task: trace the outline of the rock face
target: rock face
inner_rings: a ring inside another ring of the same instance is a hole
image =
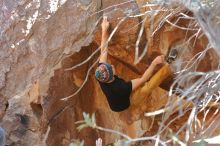
[[[17,1],[9,0],[0,2],[0,6],[2,13],[0,13],[1,34],[0,41],[1,46],[0,51],[0,119],[2,119],[1,126],[6,129],[7,137],[7,144],[27,146],[35,145],[40,146],[46,145],[51,146],[67,146],[74,139],[85,139],[85,146],[95,145],[95,141],[98,137],[102,137],[105,144],[114,142],[119,136],[94,130],[89,128],[77,131],[75,122],[83,119],[82,112],[95,113],[98,125],[127,133],[129,133],[129,126],[123,119],[119,113],[112,112],[109,108],[106,99],[94,77],[94,67],[90,69],[97,60],[99,53],[97,50],[100,45],[101,33],[97,25],[104,13],[109,16],[109,20],[112,28],[118,28],[109,45],[109,61],[115,66],[117,74],[127,80],[139,77],[145,70],[156,55],[165,54],[172,48],[177,48],[179,55],[177,61],[172,64],[173,72],[178,71],[186,66],[182,62],[190,60],[193,56],[204,49],[208,42],[205,36],[200,37],[195,43],[191,40],[186,46],[179,46],[184,39],[189,37],[195,32],[190,32],[174,27],[167,23],[163,24],[158,30],[153,37],[149,36],[151,19],[146,19],[144,32],[140,40],[139,48],[143,51],[144,46],[148,43],[148,49],[147,53],[137,65],[134,65],[135,51],[135,43],[138,38],[138,34],[141,27],[139,23],[144,19],[140,17],[125,19],[119,27],[117,25],[121,18],[132,12],[133,15],[144,11],[141,6],[142,2],[138,0],[129,2],[118,0],[113,1],[105,0],[81,0],[41,1],[21,0]],[[170,77],[159,87],[153,91],[143,104],[148,104],[146,111],[152,111],[157,110],[165,105],[166,101],[163,95],[168,95],[167,91],[172,83],[174,77]],[[154,133],[158,126],[161,117],[156,117],[152,123],[152,119],[143,118],[139,118],[133,121],[136,127],[137,135],[140,136],[144,133],[149,135]],[[208,71],[216,69],[218,65],[219,57],[213,49],[209,49],[201,61],[196,68],[191,70]],[[76,93],[87,77],[86,83],[78,93],[67,101],[59,100]],[[93,52],[97,52],[85,63],[75,69],[67,70],[73,66],[78,64],[87,59]],[[186,28],[190,21],[182,20],[177,24]],[[159,14],[155,17],[155,25],[159,23],[163,15]],[[177,121],[176,126],[172,127],[174,129],[179,126]],[[174,21],[178,18],[171,18]],[[87,70],[90,70],[88,77]],[[113,5],[117,7],[110,7]]]
[[[3,126],[5,122],[9,124],[8,119],[13,123],[13,118],[18,114],[23,115],[27,115],[28,119],[37,120],[32,118],[34,110],[35,105],[38,116],[40,116],[38,112],[44,112],[40,108],[42,102],[37,99],[47,93],[49,80],[57,65],[59,68],[60,61],[67,55],[71,54],[80,50],[82,46],[87,45],[91,42],[91,35],[88,34],[94,30],[94,25],[97,19],[97,15],[89,17],[89,15],[99,10],[101,5],[100,1],[81,1],[77,0],[47,1],[33,0],[35,1],[23,0],[15,1],[12,0],[8,1],[1,1],[0,4],[1,11],[0,18],[0,22],[1,26],[0,31],[1,36],[0,41],[1,46],[0,53],[0,97],[1,101],[0,106],[1,111],[0,113],[1,119],[5,113],[6,115],[3,119]],[[33,145],[23,138],[19,137],[25,133],[23,133],[16,137],[9,133],[17,127],[6,125],[6,130],[9,137],[9,143],[20,141],[22,141],[21,145]],[[37,98],[30,101],[27,95],[31,86],[37,82],[41,78],[45,78],[39,81],[44,83],[37,90],[35,97],[30,98]],[[33,139],[38,138],[40,143],[39,136],[37,136],[37,131],[40,131],[39,124],[35,124],[30,120],[30,124],[34,124],[36,133],[34,130],[32,138],[29,130],[26,134],[28,140],[28,135]],[[18,95],[21,98],[17,98]],[[8,103],[9,105],[7,110]]]
[[[26,88],[27,86],[31,84],[42,75],[49,74],[54,66],[59,63],[60,59],[67,54],[70,54],[79,50],[84,45],[88,45],[91,41],[91,36],[87,35],[93,30],[93,26],[97,19],[96,15],[93,17],[88,17],[88,15],[97,11],[100,6],[99,1],[91,2],[93,1],[79,1],[75,0],[63,1],[29,1],[22,0],[18,1],[2,1],[0,6],[2,11],[0,19],[1,21],[1,67],[0,84],[1,94],[5,96],[10,97],[15,95]],[[14,74],[16,71],[16,77]]]

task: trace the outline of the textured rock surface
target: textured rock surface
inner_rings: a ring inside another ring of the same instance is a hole
[[[80,50],[81,46],[90,44],[91,38],[87,38],[87,34],[92,30],[92,27],[96,21],[96,15],[93,17],[88,17],[88,15],[95,12],[100,6],[99,1],[79,1],[75,0],[61,1],[32,1],[24,0],[14,1],[1,1],[0,5],[2,13],[0,17],[1,29],[1,41],[0,39],[1,47],[0,66],[1,70],[0,79],[0,89],[3,96],[10,97],[18,93],[23,90],[41,76],[52,72],[53,68],[65,54],[70,54],[79,50]],[[16,77],[14,74],[16,71]]]
[[[0,4],[1,11],[0,16],[1,33],[0,42],[1,46],[0,51],[0,119],[2,119],[1,125],[6,129],[7,135],[7,143],[12,144],[25,146],[36,145],[41,146],[45,145],[52,146],[67,146],[72,139],[85,139],[85,146],[95,145],[95,138],[102,137],[105,144],[113,142],[118,136],[94,130],[88,128],[78,132],[74,123],[82,119],[82,112],[96,113],[96,116],[98,125],[128,133],[128,126],[126,122],[121,119],[119,114],[109,110],[107,102],[96,81],[93,76],[94,68],[88,77],[88,81],[79,93],[66,102],[59,99],[73,94],[83,83],[87,71],[96,60],[98,56],[98,53],[89,61],[76,69],[69,71],[64,70],[81,62],[91,55],[100,45],[100,31],[98,30],[93,38],[89,35],[94,28],[96,22],[103,12],[95,13],[97,11],[122,2],[121,0],[110,1],[108,0],[71,0],[55,1],[21,0],[17,1],[9,0],[2,0]],[[141,39],[140,48],[143,48],[147,39],[149,44],[149,48],[147,53],[139,64],[134,65],[134,49],[140,26],[136,26],[143,18],[128,18],[119,27],[112,39],[109,45],[110,51],[110,61],[116,68],[118,74],[127,80],[135,78],[141,75],[156,55],[167,53],[169,49],[175,47],[179,49],[179,57],[176,63],[190,60],[196,54],[202,50],[207,45],[207,40],[204,35],[192,48],[193,41],[187,46],[179,47],[178,44],[191,34],[181,29],[175,28],[168,24],[163,25],[152,39],[149,32],[150,19],[146,20],[145,33]],[[116,8],[111,7],[105,10],[105,14],[109,16],[112,29],[116,26],[120,19],[118,19],[133,10],[142,11],[138,6],[142,5],[140,0],[136,2],[131,2]],[[167,90],[172,82],[172,77],[161,85],[163,89],[157,88],[147,100],[142,104],[148,104],[146,111],[153,111],[163,107],[166,100],[162,95],[167,94]],[[210,49],[206,54],[204,58],[198,66],[197,70],[208,71],[215,69],[218,64],[219,57],[214,50]],[[156,117],[154,123],[151,123],[151,119],[144,119],[136,121],[135,124],[139,135],[143,135],[144,129],[149,131],[144,135],[151,135],[157,128],[160,121],[161,117]],[[175,63],[172,66],[174,71],[181,70]],[[177,121],[173,127],[174,131],[182,122]],[[179,21],[180,25],[185,26],[190,22],[184,21]],[[155,22],[157,24],[160,19],[161,15],[157,15]]]
[[[0,7],[1,11],[0,16],[0,36],[1,34],[0,41],[1,46],[0,51],[0,97],[1,101],[0,106],[1,111],[0,114],[1,117],[6,114],[2,121],[3,125],[6,129],[8,136],[8,143],[16,142],[22,145],[34,145],[33,142],[40,145],[41,140],[38,134],[40,130],[39,124],[36,119],[36,114],[39,119],[43,111],[41,108],[41,102],[33,103],[29,100],[29,96],[26,95],[27,91],[31,84],[34,84],[39,78],[43,78],[40,82],[39,92],[35,95],[37,98],[46,94],[50,77],[53,73],[56,66],[59,66],[60,61],[65,55],[74,53],[81,49],[81,46],[88,45],[91,41],[91,35],[87,35],[93,30],[93,26],[96,21],[96,15],[93,17],[87,17],[96,11],[100,8],[100,1],[77,0],[47,1],[34,0],[4,1],[6,0],[0,2]],[[18,126],[13,122],[16,114],[27,115],[28,119],[34,130],[26,130],[24,126],[23,129],[26,133],[19,133],[19,130],[22,125]],[[8,99],[9,107],[6,113],[7,101]],[[32,144],[26,139],[34,139]],[[14,136],[13,132],[19,134]],[[25,90],[25,95],[21,95]],[[30,98],[34,98],[31,94]]]
[[[30,95],[37,94],[37,92],[33,91],[30,92],[27,92],[23,95],[19,96],[15,96],[8,101],[9,102],[9,106],[6,113],[2,120],[1,125],[1,126],[5,128],[6,132],[7,142],[7,144],[24,145],[44,145],[43,138],[44,135],[40,132],[40,122],[37,115],[39,113],[33,112],[35,111],[33,107],[30,105],[34,104],[34,100],[37,100],[32,98],[35,97]]]

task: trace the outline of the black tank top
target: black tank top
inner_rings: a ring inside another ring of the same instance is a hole
[[[109,83],[105,83],[99,82],[101,88],[103,92],[107,98],[108,103],[112,111],[118,112],[122,111],[126,109],[130,106],[130,96],[132,89],[132,85],[131,81],[126,82],[126,81],[122,79],[115,75],[114,76],[115,80],[113,82]]]

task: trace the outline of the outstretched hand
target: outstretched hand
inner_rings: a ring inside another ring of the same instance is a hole
[[[107,31],[109,27],[109,21],[107,20],[107,16],[104,16],[103,19],[101,26],[102,26],[102,32],[107,32]]]
[[[165,62],[165,58],[164,55],[160,55],[162,56],[157,56],[152,62],[153,65],[155,66],[159,64],[161,64]]]

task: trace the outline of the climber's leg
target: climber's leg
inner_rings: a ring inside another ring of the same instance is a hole
[[[139,105],[143,102],[145,98],[151,94],[152,90],[153,90],[161,84],[165,79],[171,75],[172,75],[172,72],[168,64],[166,64],[157,72],[156,72],[150,80],[150,81],[144,84],[144,86],[139,89],[132,95],[131,102],[131,106],[133,107],[138,106],[139,108]]]
[[[168,53],[166,57],[166,60],[169,64],[165,64],[159,71],[155,73],[153,77],[151,78],[149,82],[145,83],[145,85],[133,94],[132,98],[131,99],[132,108],[139,107],[140,105],[144,100],[147,97],[151,94],[152,90],[159,86],[166,78],[172,75],[172,73],[171,69],[169,65],[171,63],[177,58],[178,53],[176,49],[171,49]]]
[[[144,86],[140,88],[134,93],[133,94],[131,98],[131,105],[127,112],[128,112],[127,122],[129,123],[133,123],[134,121],[138,120],[143,113],[144,112],[147,110],[146,100],[151,94],[151,92],[161,84],[165,79],[171,75],[172,75],[172,72],[168,64],[165,64],[159,71],[155,73],[153,77],[151,78],[149,82],[145,83],[145,85]]]

